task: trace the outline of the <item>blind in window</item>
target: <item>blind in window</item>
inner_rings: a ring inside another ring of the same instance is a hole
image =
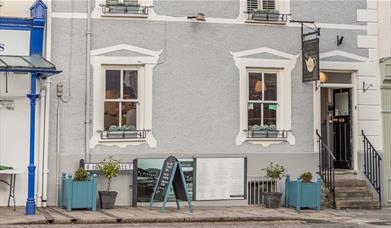
[[[275,10],[276,8],[276,0],[247,0],[247,9],[248,11],[259,10]]]

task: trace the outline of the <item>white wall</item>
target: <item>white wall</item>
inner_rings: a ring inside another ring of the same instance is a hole
[[[391,56],[391,5],[391,1],[387,0],[379,0],[378,3],[378,30],[379,28],[378,36],[379,42],[379,59]]]
[[[2,5],[0,8],[0,16],[3,17],[30,17],[30,13],[29,9],[35,1],[36,0],[0,0],[0,4]]]

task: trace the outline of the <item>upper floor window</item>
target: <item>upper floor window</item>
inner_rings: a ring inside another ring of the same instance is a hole
[[[106,0],[105,3],[100,5],[102,8],[102,13],[105,15],[129,15],[144,16],[148,15],[148,6],[143,6],[141,5],[139,0]]]
[[[247,0],[247,9],[246,13],[248,14],[248,20],[260,21],[273,22],[286,22],[288,14],[282,14],[279,12],[279,8],[278,6],[279,0]]]

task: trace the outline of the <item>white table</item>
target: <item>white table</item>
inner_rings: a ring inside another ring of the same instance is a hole
[[[8,170],[0,170],[0,182],[2,182],[8,185],[9,185],[9,191],[8,202],[7,206],[9,207],[11,198],[13,199],[14,212],[16,208],[15,197],[15,185],[16,175],[25,173],[24,171],[11,169],[6,169]],[[5,175],[10,176],[10,180],[8,183],[6,179],[1,179],[1,175],[2,176]]]

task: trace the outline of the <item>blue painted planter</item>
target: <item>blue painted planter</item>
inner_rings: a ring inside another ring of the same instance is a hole
[[[97,189],[96,178],[96,174],[89,176],[89,180],[85,181],[74,181],[71,175],[67,175],[63,172],[61,183],[61,193],[60,206],[70,212],[73,209],[91,209],[92,211],[96,211],[96,197]]]
[[[311,182],[309,183],[303,183],[298,177],[296,181],[290,181],[289,174],[286,178],[285,193],[285,207],[295,207],[297,212],[302,208],[310,208],[315,209],[318,211],[320,210],[321,196],[321,181],[319,176],[316,183]]]

